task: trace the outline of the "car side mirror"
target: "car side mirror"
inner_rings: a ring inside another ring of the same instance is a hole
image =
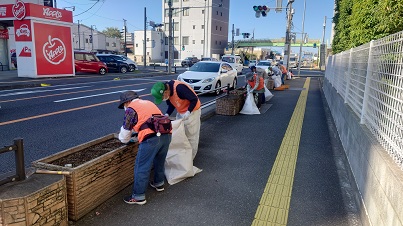
[[[229,70],[223,69],[222,68],[221,73],[227,73],[228,71]]]

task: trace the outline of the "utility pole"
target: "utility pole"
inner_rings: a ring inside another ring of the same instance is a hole
[[[291,46],[290,35],[292,19],[293,10],[292,7],[292,3],[295,1],[293,0],[288,0],[287,19],[287,24],[285,46],[285,52],[284,56],[286,59],[286,68],[288,72],[289,70],[289,65]]]
[[[322,43],[323,44],[325,44],[325,36],[326,22],[327,16],[325,16],[324,19],[323,28]]]
[[[206,23],[206,15],[207,11],[206,13],[207,0],[205,0],[204,13],[203,31],[204,32],[203,43],[203,57],[206,57],[205,49],[207,48],[205,48],[206,44],[206,25],[205,27]]]
[[[169,74],[172,73],[172,63],[173,45],[173,40],[172,33],[173,29],[172,16],[172,0],[168,0],[169,13],[169,33],[168,42],[169,40],[168,47],[168,72]]]
[[[78,46],[79,48],[77,49],[81,49],[81,42],[80,39],[81,41],[80,34],[80,20],[78,20]]]
[[[94,26],[96,25],[91,25],[91,35],[90,39],[92,51],[94,50],[94,42],[93,39],[94,41],[93,36],[93,26]]]
[[[234,23],[232,26],[232,43],[231,41],[232,45],[231,43],[232,46],[231,55],[234,55],[234,38],[235,34],[234,27]]]
[[[305,18],[306,4],[306,0],[304,0],[304,9],[302,23],[302,33],[300,47],[298,63],[298,76],[300,76],[301,61],[302,47],[304,40],[305,40],[304,35],[305,35],[304,32],[304,24]]]
[[[144,39],[143,54],[144,67],[146,67],[147,58],[146,57],[147,39],[146,41],[147,35],[146,33],[147,29],[147,24],[146,26],[147,21],[146,10],[146,6],[144,9]]]
[[[254,40],[254,33],[255,27],[253,30],[252,37],[253,42]],[[252,56],[253,58],[254,47],[252,47]],[[255,60],[257,60],[256,57]],[[251,58],[251,60],[252,60],[252,59]]]
[[[126,36],[127,30],[126,21],[128,20],[123,19],[124,23],[124,51],[126,58],[127,56],[127,47],[126,49],[127,45],[127,40]]]

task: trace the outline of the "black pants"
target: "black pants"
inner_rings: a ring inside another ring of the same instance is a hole
[[[253,93],[255,101],[257,107],[260,108],[262,103],[264,103],[265,97],[264,93]]]

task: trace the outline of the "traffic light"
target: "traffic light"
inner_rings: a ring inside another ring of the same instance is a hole
[[[268,12],[270,11],[269,7],[268,7],[265,5],[261,6],[261,5],[257,6],[253,6],[253,11],[254,9],[256,18],[259,18],[261,16],[266,17]]]
[[[92,35],[90,33],[89,38],[91,44],[92,42]]]
[[[315,43],[313,43],[313,48],[316,48],[317,46],[317,44]]]
[[[250,34],[251,33],[242,33],[244,39],[245,38],[249,38]]]

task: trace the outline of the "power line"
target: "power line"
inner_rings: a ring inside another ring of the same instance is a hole
[[[73,16],[78,16],[83,14],[87,12],[93,8],[99,1],[100,0],[97,0],[91,7],[83,12]]]

